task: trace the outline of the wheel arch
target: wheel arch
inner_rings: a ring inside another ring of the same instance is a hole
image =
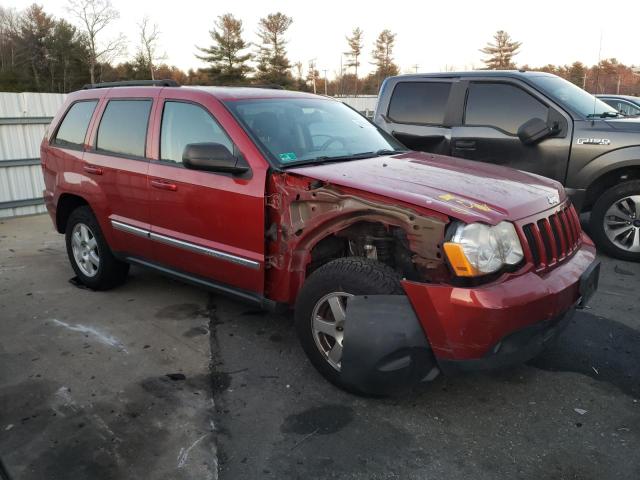
[[[590,210],[593,206],[600,195],[610,188],[624,181],[631,180],[640,180],[640,158],[637,163],[613,169],[601,174],[590,183],[586,191],[585,197],[584,210]]]
[[[60,233],[64,233],[70,216],[73,211],[79,207],[84,206],[90,206],[87,200],[83,197],[79,195],[70,193],[63,193],[58,200],[56,210],[56,230]]]

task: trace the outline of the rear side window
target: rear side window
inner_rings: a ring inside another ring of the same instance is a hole
[[[396,85],[391,98],[388,113],[388,117],[392,120],[401,123],[443,125],[451,84],[440,82],[401,82]]]
[[[102,116],[97,135],[96,149],[109,152],[125,155],[141,157],[145,157],[146,136],[150,110],[152,103],[152,99],[142,100],[110,100]]]
[[[223,145],[233,152],[233,143],[207,110],[200,106],[190,103],[171,101],[167,101],[164,105],[162,120],[161,133],[160,158],[167,161],[182,163],[182,155],[186,145],[193,143],[218,143]]]
[[[78,148],[83,145],[88,126],[98,101],[96,100],[80,101],[73,104],[65,116],[57,132],[53,144],[63,147]]]
[[[478,83],[470,85],[467,99],[465,115],[465,125],[474,126],[489,126],[497,128],[509,134],[515,135],[520,126],[533,118],[539,118],[546,121],[548,116],[548,107],[523,90],[513,85],[503,84]]]

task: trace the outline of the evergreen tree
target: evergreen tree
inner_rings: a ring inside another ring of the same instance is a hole
[[[349,67],[354,67],[355,71],[355,94],[358,95],[358,68],[360,64],[359,58],[362,52],[364,45],[362,40],[363,32],[360,28],[356,27],[352,32],[351,36],[346,38],[349,49],[346,53],[348,60],[346,66]]]
[[[245,82],[247,73],[251,72],[251,68],[247,63],[251,57],[250,53],[242,53],[249,45],[242,39],[242,21],[228,13],[218,17],[215,27],[210,33],[211,37],[215,43],[208,48],[198,48],[204,54],[196,57],[210,64],[208,72],[213,84],[240,84]]]
[[[567,79],[578,86],[584,87],[586,83],[587,68],[582,62],[576,61],[568,68],[567,75]]]
[[[260,19],[258,33],[261,43],[258,48],[257,56],[258,62],[257,73],[256,77],[261,83],[289,86],[292,84],[293,78],[290,71],[291,65],[288,59],[285,46],[286,42],[284,36],[293,21],[292,18],[278,12]]]
[[[498,70],[515,69],[516,65],[513,61],[513,57],[519,53],[519,49],[522,44],[521,42],[513,41],[508,33],[502,30],[498,30],[494,36],[494,43],[489,42],[484,48],[479,50],[489,57],[483,59],[487,69],[492,70]]]
[[[373,52],[372,50],[373,63],[376,67],[376,71],[373,75],[375,75],[376,89],[379,89],[382,81],[387,77],[396,75],[399,73],[399,69],[393,60],[393,49],[395,45],[395,39],[396,35],[386,28],[378,36],[375,42]]]

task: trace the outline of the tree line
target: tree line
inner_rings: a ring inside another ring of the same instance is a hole
[[[210,44],[196,47],[194,54],[207,67],[185,71],[166,63],[166,58],[160,53],[161,37],[160,27],[145,16],[138,24],[138,38],[132,41],[121,35],[108,37],[106,33],[119,20],[119,13],[108,0],[69,0],[67,6],[68,20],[56,18],[46,12],[42,6],[35,4],[21,11],[0,7],[0,91],[70,92],[88,83],[124,80],[173,79],[181,84],[218,85],[280,85],[287,88],[333,95],[376,94],[385,77],[400,74],[400,69],[394,58],[396,34],[386,28],[378,34],[369,51],[365,44],[363,30],[356,26],[346,37],[342,63],[334,75],[328,75],[328,70],[320,71],[314,60],[291,62],[287,51],[288,39],[287,33],[294,19],[281,12],[272,13],[260,19],[254,39],[247,39],[242,20],[229,13],[221,15],[213,22],[210,34]],[[640,93],[640,77],[629,67],[619,63],[614,59],[607,59],[590,68],[578,61],[566,66],[547,65],[537,69],[559,75],[592,92]],[[498,31],[491,42],[480,50],[486,56],[483,60],[486,69],[517,68],[513,58],[519,53],[521,43],[513,40],[505,31]],[[374,67],[371,73],[363,76],[359,73],[366,62]],[[130,45],[134,45],[134,54],[127,55]],[[116,63],[116,60],[127,56],[128,60]]]

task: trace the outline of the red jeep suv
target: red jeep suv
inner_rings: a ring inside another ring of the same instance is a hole
[[[70,95],[42,141],[41,156],[46,188],[43,195],[57,231],[65,234],[69,260],[80,282],[98,291],[123,283],[131,263],[270,309],[295,307],[295,324],[300,341],[312,364],[331,382],[352,392],[383,395],[452,370],[492,368],[524,361],[536,355],[596,289],[599,270],[592,241],[583,233],[577,216],[560,183],[521,171],[443,156],[408,151],[391,136],[339,101],[310,94],[265,88],[181,87],[169,81],[90,85]]]

